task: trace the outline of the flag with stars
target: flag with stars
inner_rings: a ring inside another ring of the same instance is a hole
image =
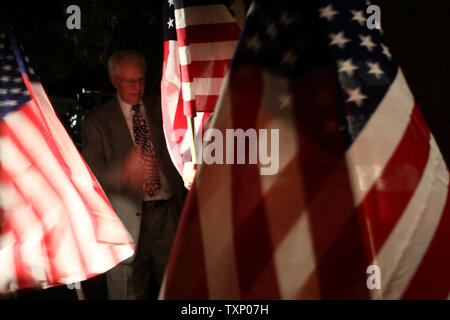
[[[164,131],[170,155],[179,172],[183,170],[184,162],[191,161],[191,155],[190,151],[191,141],[189,134],[186,134],[187,128],[187,117],[194,117],[194,123],[197,134],[201,134],[201,128],[213,111],[238,40],[241,29],[227,6],[228,0],[163,0],[164,42],[164,49],[163,72],[161,83],[161,101]]]
[[[450,203],[448,195],[449,173],[439,150],[410,91],[403,75],[379,30],[367,28],[367,2],[353,0],[340,1],[320,0],[316,1],[276,2],[255,0],[250,9],[210,127],[225,134],[227,129],[255,130],[260,132],[257,143],[246,145],[246,152],[258,148],[260,157],[257,163],[233,164],[238,162],[203,164],[199,167],[195,184],[190,192],[180,221],[161,296],[168,299],[448,299],[450,289]],[[261,174],[269,165],[277,168],[273,174]],[[279,130],[273,141],[269,138],[274,130]],[[272,157],[261,157],[270,148]]]
[[[135,250],[129,235],[112,208],[96,179],[89,170],[58,119],[44,90],[23,52],[23,48],[17,44],[12,29],[7,25],[0,25],[0,240],[0,294],[33,287],[44,288],[57,285],[78,282],[105,272],[132,255]]]

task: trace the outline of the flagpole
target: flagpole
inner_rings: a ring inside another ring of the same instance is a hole
[[[191,141],[191,155],[192,163],[195,164],[197,163],[196,158],[196,154],[195,137],[195,128],[194,117],[187,117],[187,122],[189,134]]]
[[[365,213],[365,219],[368,232],[369,242],[371,250],[373,257],[373,262],[376,266],[380,267],[379,266],[377,262],[376,249],[375,251],[374,239],[371,225],[369,217]],[[379,300],[384,300],[383,296],[383,292],[381,286],[380,289],[380,293]]]

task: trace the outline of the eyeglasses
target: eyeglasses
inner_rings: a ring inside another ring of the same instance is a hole
[[[145,78],[133,79],[120,79],[119,77],[119,80],[125,84],[127,86],[131,87],[135,85],[136,84],[141,85],[145,84]]]

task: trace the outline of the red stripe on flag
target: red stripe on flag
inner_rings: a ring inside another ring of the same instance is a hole
[[[17,279],[17,283],[19,288],[29,286],[29,280],[32,276],[27,272],[26,272],[28,268],[25,265],[23,261],[20,249],[20,238],[16,231],[6,222],[3,223],[4,232],[12,232],[15,240],[12,251],[13,251],[13,257],[15,272]]]
[[[166,274],[165,299],[209,299],[209,295],[206,276],[206,266],[203,243],[197,199],[197,192],[195,184],[194,184],[185,203],[184,210],[181,216],[171,255],[168,264]]]
[[[40,121],[37,117],[44,119],[43,111],[38,106],[37,101],[35,107],[31,110],[32,105],[27,105],[21,109],[21,110],[41,133],[53,155],[54,159],[58,162],[59,166],[63,171],[66,178],[77,193],[80,199],[88,212],[92,213],[96,210],[91,206],[90,202],[85,199],[83,192],[79,189],[77,184],[73,182],[71,169],[69,167],[66,163],[58,147],[53,139],[49,139],[49,135],[50,131],[45,121]],[[89,174],[95,191],[105,202],[110,209],[113,210],[111,205],[95,177],[89,169]],[[93,214],[88,215],[95,232],[97,229],[97,222]],[[76,153],[83,159],[77,150]],[[87,167],[86,163],[82,160],[84,165]]]
[[[215,106],[219,96],[217,95],[196,95],[196,111],[199,112],[213,112],[215,108]]]
[[[196,101],[194,100],[183,100],[183,111],[185,116],[188,117],[193,117],[195,116],[197,111],[196,106]]]
[[[41,177],[45,180],[48,185],[60,199],[59,199],[63,204],[63,200],[58,191],[58,186],[54,186],[47,176],[48,173],[43,172],[40,168],[34,161],[33,155],[30,155],[26,148],[20,140],[6,123],[3,123],[3,128],[4,132],[11,140],[14,144],[24,155],[32,164],[35,169],[40,173]],[[66,165],[63,161],[55,145],[53,140],[48,139],[48,131],[41,132],[40,130],[45,129],[38,123],[34,117],[32,112],[26,109],[30,108],[30,105],[26,105],[17,112],[22,112],[35,125],[37,130],[39,130],[47,145],[50,150],[55,152],[52,154],[59,163],[62,170],[67,174],[68,167]],[[77,236],[75,232],[71,223],[70,214],[65,210],[70,227],[71,232],[76,245],[78,254],[80,258],[80,264],[82,268],[84,274],[88,274],[87,266],[80,246],[77,240]]]
[[[92,207],[91,203],[84,198],[83,193],[78,187],[71,177],[71,171],[64,160],[59,148],[55,144],[53,139],[48,139],[48,135],[45,135],[47,143],[54,155],[56,155],[56,159],[60,165],[71,184],[74,188],[89,213],[89,217],[95,233],[98,229],[98,224],[96,219],[96,215],[91,213],[96,212],[96,209]],[[41,132],[50,132],[44,117],[42,108],[37,107],[39,103],[35,100],[34,113],[29,106],[25,106],[22,110],[39,130]],[[114,213],[114,210],[100,185],[93,174],[89,169],[83,158],[77,149],[73,148],[78,155],[80,160],[82,161],[86,168],[92,183],[95,192]],[[112,257],[115,265],[121,262],[116,252],[112,246],[108,246],[108,249]],[[31,88],[31,86],[28,82],[28,78],[25,78],[28,87]],[[48,99],[48,97],[45,88],[41,87]],[[53,279],[60,279],[64,277],[58,275],[58,278]],[[93,274],[86,274],[87,278]],[[59,117],[55,114],[57,118]]]
[[[239,38],[241,30],[238,24],[234,22],[228,23],[209,24],[197,25],[191,25],[184,28],[177,29],[177,38],[179,47],[186,46],[190,44],[199,43],[218,42],[231,41],[235,41]]]
[[[181,81],[185,83],[193,82],[193,78],[194,78],[191,71],[191,65],[189,64],[187,65],[182,65],[180,66],[181,70]]]
[[[193,61],[189,64],[185,65],[181,65],[182,82],[192,82],[194,78],[224,78],[230,66],[231,60],[214,60],[212,61]]]
[[[65,278],[66,274],[57,269],[57,267],[53,262],[57,252],[56,250],[52,250],[52,248],[57,248],[60,244],[59,239],[54,237],[54,233],[48,229],[44,222],[42,217],[36,209],[33,203],[27,199],[16,184],[17,183],[12,182],[12,185],[15,189],[17,193],[21,198],[22,203],[27,203],[31,206],[33,213],[43,230],[44,236],[42,240],[45,250],[50,271],[51,278],[49,278],[47,273],[47,278],[50,284],[56,279]],[[12,177],[8,177],[9,181],[13,181]],[[4,170],[4,172],[7,177],[8,173]]]
[[[367,225],[363,222],[368,220],[373,236],[373,240],[376,253],[380,250],[392,231],[405,210],[419,183],[426,166],[430,150],[430,136],[421,113],[417,105],[415,105],[411,114],[409,123],[400,142],[391,158],[385,167],[382,174],[365,198],[357,210],[363,225]],[[370,249],[370,238],[365,238],[366,244]],[[366,230],[366,234],[369,235],[369,230]]]
[[[447,199],[441,218],[432,240],[422,261],[410,282],[401,299],[409,300],[414,299],[433,299],[446,300],[450,292],[450,257],[449,253],[450,245],[450,188],[448,188]]]
[[[354,212],[354,206],[353,195],[346,161],[344,157],[346,149],[344,133],[339,130],[340,117],[338,103],[333,74],[327,70],[316,70],[307,75],[302,76],[291,81],[290,88],[294,98],[294,107],[299,139],[298,145],[301,182],[308,206],[308,212],[311,234],[316,260],[316,272],[321,299],[368,299],[369,295],[366,285],[365,272],[365,254],[359,222]]]
[[[236,261],[240,286],[243,299],[254,299],[271,297],[279,300],[280,294],[273,256],[273,249],[270,237],[269,226],[265,212],[262,190],[261,191],[259,166],[250,164],[237,164],[236,145],[235,146],[235,156],[232,168],[232,203],[233,215],[234,247],[236,254]],[[231,103],[234,129],[241,129],[245,130],[256,127],[263,87],[260,69],[250,66],[240,66],[230,71],[230,79]],[[241,191],[245,185],[245,194]]]

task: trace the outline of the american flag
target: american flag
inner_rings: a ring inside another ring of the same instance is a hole
[[[0,134],[0,294],[24,288],[37,287],[44,288],[56,285],[78,282],[106,271],[133,254],[134,247],[127,232],[112,208],[100,186],[84,162],[58,119],[44,90],[22,49],[15,40],[12,29],[7,25],[0,25],[0,109],[1,113]]]
[[[171,157],[178,170],[182,172],[185,162],[191,161],[190,147],[191,143],[190,135],[185,133],[188,129],[187,122],[187,117],[195,117],[194,121],[196,133],[201,134],[201,128],[213,111],[222,86],[223,80],[230,64],[241,30],[234,17],[226,5],[229,1],[181,0],[163,0],[164,46],[163,72],[161,85],[163,125],[167,143]]]
[[[223,164],[201,165],[183,213],[168,266],[161,298],[170,299],[448,299],[450,290],[450,204],[448,195],[449,173],[440,152],[408,87],[402,72],[379,30],[367,28],[366,2],[353,0],[339,1],[322,0],[289,2],[253,1],[220,98],[210,126],[224,133],[226,129],[279,129],[279,171],[273,175],[259,175],[264,164]]]

